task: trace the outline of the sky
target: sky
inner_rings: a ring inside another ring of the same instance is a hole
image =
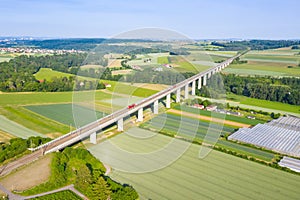
[[[218,39],[229,38],[252,39],[300,39],[300,29],[299,16],[300,0],[111,0],[107,1],[99,0],[0,0],[0,36],[23,36],[46,37],[57,37],[61,38],[68,37],[77,38],[86,37],[109,38],[124,32],[136,29],[153,27],[157,28],[173,30],[193,39]]]

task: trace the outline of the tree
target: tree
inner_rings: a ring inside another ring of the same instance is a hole
[[[101,175],[92,186],[92,199],[103,200],[107,200],[109,197],[111,193],[110,189],[107,183],[103,177]]]

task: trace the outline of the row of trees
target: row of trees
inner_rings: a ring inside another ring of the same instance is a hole
[[[222,50],[231,51],[237,51],[244,50],[248,48],[250,48],[253,50],[262,50],[279,48],[293,46],[300,45],[300,41],[298,40],[251,40],[247,41],[239,41],[219,42],[213,42],[210,44],[217,46],[223,47]]]
[[[230,74],[227,75],[223,74],[220,77],[220,74],[214,74],[211,78],[207,80],[207,86],[203,86],[201,89],[196,91],[197,95],[206,97],[215,98],[220,98],[224,97],[225,93],[228,92],[249,97],[254,98],[265,100],[276,101],[289,104],[296,105],[300,105],[300,79],[296,78],[286,77],[281,78],[271,77],[263,77],[259,76],[253,77],[249,76],[247,77]]]

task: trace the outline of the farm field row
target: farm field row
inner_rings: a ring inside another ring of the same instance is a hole
[[[102,143],[93,146],[89,149],[94,155],[108,164],[115,167],[110,176],[114,179],[123,183],[128,183],[134,187],[138,192],[142,199],[234,199],[243,199],[247,198],[260,199],[264,198],[275,199],[296,199],[299,197],[300,177],[296,175],[291,174],[249,161],[216,151],[212,151],[203,159],[199,159],[199,145],[191,144],[190,148],[186,151],[172,163],[168,163],[164,162],[179,151],[177,150],[188,143],[162,135],[157,135],[153,136],[153,132],[147,137],[143,131],[143,138],[139,137],[141,131],[137,129],[131,129]],[[129,169],[153,169],[161,165],[162,169],[146,173],[130,173],[118,170],[119,165],[131,167]],[[163,148],[164,153],[159,156],[155,156],[155,148],[159,149]],[[169,148],[166,144],[173,143],[173,148]],[[123,152],[132,152],[132,156],[127,155]],[[141,156],[136,159],[137,152]],[[147,157],[144,161],[142,157]]]
[[[26,106],[25,108],[30,110],[31,111],[48,118],[50,119],[61,123],[67,125],[74,127],[80,127],[92,122],[106,115],[105,113],[94,110],[93,110],[89,108],[74,104],[50,104],[48,105],[42,105]]]
[[[244,117],[240,117],[231,115],[226,115],[219,113],[214,112],[212,113],[211,111],[203,110],[198,109],[186,106],[182,106],[176,105],[178,106],[174,106],[174,109],[192,113],[201,115],[206,116],[222,119],[224,119],[235,122],[252,125],[255,125],[259,123],[263,123],[265,122],[260,120],[254,119],[248,119]]]
[[[157,132],[161,132],[166,133],[173,136],[186,138],[192,140],[196,139],[202,141],[207,139],[206,136],[211,136],[219,138],[219,135],[224,135],[232,133],[234,129],[230,127],[216,124],[198,120],[170,114],[162,114],[145,123],[140,126],[142,127]],[[273,153],[266,152],[256,149],[232,143],[233,142],[222,140],[218,140],[217,145],[223,147],[228,148],[237,152],[255,157],[269,162],[273,159],[274,155]]]
[[[39,136],[44,137],[44,135],[37,132],[29,129],[21,125],[17,124],[17,123],[6,118],[5,116],[1,115],[0,116],[0,129],[5,132],[15,136],[15,137],[19,137],[25,139],[29,138],[31,136]]]
[[[0,108],[0,113],[8,119],[13,122],[18,124],[20,126],[26,127],[26,128],[31,130],[33,132],[37,132],[44,135],[49,137],[52,138],[59,136],[70,131],[70,129],[69,125],[65,125],[55,121],[31,111],[20,106],[6,106],[8,107],[4,107]],[[13,131],[15,135],[17,132],[15,134],[15,129],[11,130]],[[27,134],[31,132],[25,132],[23,134]],[[4,125],[3,125],[4,128],[6,126]],[[0,126],[0,130],[1,128],[2,126]],[[12,131],[11,134],[13,134]]]

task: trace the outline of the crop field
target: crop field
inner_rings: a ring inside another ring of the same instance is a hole
[[[275,62],[273,61],[285,63],[297,64],[300,60],[300,56],[288,55],[268,54],[262,54],[255,52],[249,52],[241,57],[242,59],[249,60],[258,61]]]
[[[137,169],[155,169],[156,166],[162,164],[164,168],[151,172],[137,174],[133,173],[123,172],[114,168],[110,175],[114,180],[132,185],[138,192],[142,199],[299,199],[300,176],[291,174],[256,163],[216,151],[212,151],[203,159],[199,159],[199,151],[201,146],[192,144],[188,150],[180,157],[176,161],[169,165],[165,164],[165,160],[175,153],[180,145],[186,144],[186,142],[175,139],[177,143],[174,148],[167,149],[159,156],[153,156],[144,162],[140,160],[135,160],[129,156],[124,156],[122,151],[116,151],[115,147],[121,148],[127,152],[138,152],[144,154],[146,158],[150,152],[155,154],[155,150],[165,147],[164,145],[170,143],[170,137],[162,135],[153,135],[153,133],[149,133],[148,138],[143,131],[143,138],[140,137],[140,131],[137,129],[131,129],[126,132],[101,143],[93,146],[89,149],[92,153],[106,164],[128,166]]]
[[[60,123],[49,119],[31,111],[20,106],[8,106],[6,107],[0,108],[0,113],[8,119],[22,126],[35,132],[37,132],[45,135],[51,138],[58,136],[64,133],[66,133],[70,131],[70,127],[66,125]]]
[[[233,128],[225,126],[224,125],[223,129],[221,125],[211,126],[210,128],[210,124],[209,122],[201,121],[194,119],[179,116],[171,114],[163,114],[156,117],[150,121],[145,122],[142,126],[142,127],[147,128],[153,130],[166,132],[170,134],[171,135],[175,135],[178,133],[182,136],[193,139],[193,133],[196,132],[196,133],[195,137],[201,140],[203,140],[206,134],[215,134],[220,132],[220,133],[224,135],[233,132],[234,130]],[[213,124],[215,123],[210,123]]]
[[[0,93],[0,106],[15,105],[28,105],[39,104],[60,103],[67,103],[72,102],[72,100],[73,92],[23,92],[21,93]],[[100,91],[82,91],[83,92],[79,92],[84,96],[94,95],[94,92],[95,92],[95,99],[98,100],[108,99],[112,97],[112,95],[111,94]]]
[[[112,75],[124,75],[132,73],[133,70],[129,69],[125,69],[127,70],[118,70],[112,71]]]
[[[25,108],[30,110],[38,114],[48,118],[66,125],[70,125],[74,127],[75,127],[75,124],[73,116],[73,110],[75,116],[78,116],[76,122],[77,127],[82,126],[91,122],[106,115],[105,113],[93,110],[82,106],[76,105],[68,104],[51,104],[47,105],[42,105],[26,106]]]
[[[107,88],[107,90],[117,95],[119,94],[134,95],[132,96],[143,97],[147,97],[154,94],[158,92],[158,90],[156,89],[152,89],[140,87],[134,86],[130,84],[130,86],[128,83],[112,81],[105,81],[103,82],[111,84],[111,87]],[[139,85],[137,86],[141,86],[143,85]]]
[[[214,135],[219,134],[223,135],[231,133],[235,130],[234,129],[224,125],[222,128],[222,125],[214,125],[214,123],[204,122],[206,121],[200,121],[196,119],[192,119],[178,116],[170,114],[164,114],[156,117],[150,121],[144,123],[140,126],[157,132],[162,132],[167,133],[170,135],[175,135],[189,139],[198,139],[202,142],[206,135]],[[261,159],[267,161],[271,161],[275,154],[271,153],[262,151],[261,150],[232,143],[228,141],[223,140],[219,140],[217,143],[218,146],[224,147],[240,153],[253,156]]]
[[[29,138],[31,136],[39,136],[43,137],[45,136],[39,133],[29,129],[21,125],[16,123],[17,122],[12,121],[1,115],[0,116],[0,129],[8,133],[17,137],[19,137],[25,139]]]
[[[223,71],[226,73],[232,73],[242,75],[258,75],[277,76],[300,76],[300,67],[296,66],[296,64],[290,64],[273,61],[274,62],[256,61],[248,61],[248,63],[242,64],[232,64]]]
[[[185,107],[179,106],[175,106],[174,109],[181,110],[192,113],[197,114],[203,115],[205,116],[209,116],[217,118],[224,119],[236,122],[252,125],[255,125],[259,123],[264,123],[264,121],[253,119],[248,119],[244,117],[240,117],[231,115],[226,115],[218,113],[213,113],[213,115],[211,111],[197,109],[195,108],[184,106]]]
[[[233,101],[239,102],[241,104],[248,105],[266,108],[275,110],[280,111],[284,111],[292,113],[300,114],[300,106],[287,104],[279,102],[263,100],[241,96],[233,94],[227,94],[227,99]],[[243,107],[242,105],[240,106]]]

